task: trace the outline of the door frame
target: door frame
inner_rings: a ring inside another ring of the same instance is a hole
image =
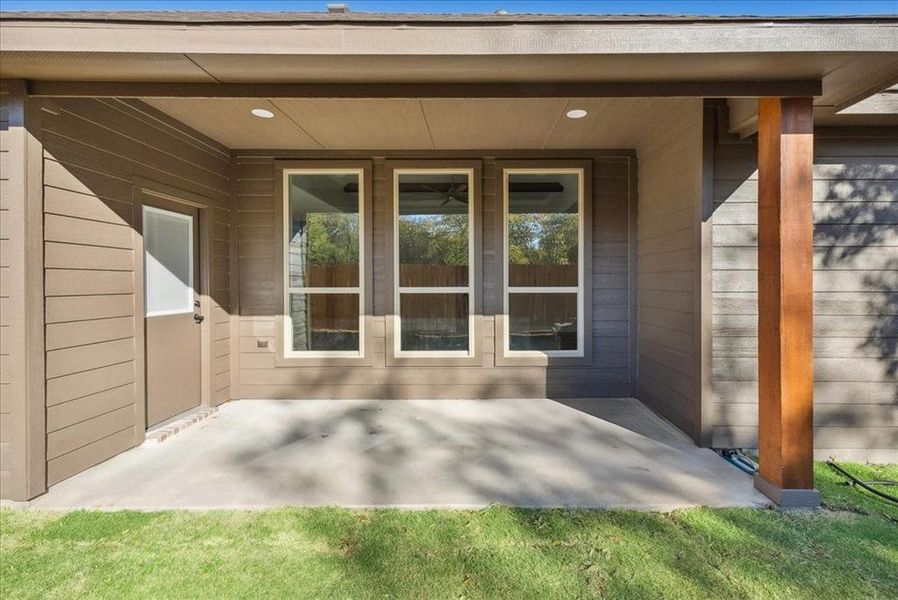
[[[196,259],[200,270],[197,293],[200,302],[199,311],[205,318],[200,325],[200,373],[201,392],[200,407],[211,406],[212,375],[211,370],[212,330],[211,273],[210,275],[212,249],[210,200],[203,196],[141,177],[133,177],[132,184],[134,225],[132,229],[135,271],[135,302],[134,317],[136,370],[138,374],[135,428],[135,440],[137,444],[142,443],[146,435],[147,425],[146,386],[147,382],[146,355],[145,280],[144,270],[143,209],[145,204],[153,205],[152,198],[198,210],[198,222],[195,227],[195,234],[199,236],[199,255]]]

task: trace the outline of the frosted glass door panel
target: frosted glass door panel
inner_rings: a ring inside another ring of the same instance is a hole
[[[194,222],[191,216],[146,206],[143,212],[143,225],[145,252],[145,269],[146,317],[186,313],[194,311],[193,252]]]

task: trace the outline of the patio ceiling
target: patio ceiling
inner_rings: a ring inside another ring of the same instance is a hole
[[[636,148],[648,127],[661,123],[689,103],[683,99],[650,98],[448,99],[241,99],[150,98],[146,102],[230,148],[237,149],[469,149]],[[263,119],[251,115],[252,108],[264,108],[274,113],[275,118]],[[587,117],[574,120],[566,117],[566,112],[574,108],[587,110]]]
[[[653,129],[667,127],[692,105],[685,98],[530,98],[444,99],[352,99],[310,98],[301,99],[144,98],[145,102],[231,149],[520,149],[639,148]],[[819,125],[898,125],[898,114],[836,114],[831,107],[816,107],[815,122]],[[757,99],[740,98],[730,105],[735,132],[752,133],[757,109]],[[275,118],[263,119],[251,114],[253,108],[264,108],[274,113]],[[585,109],[587,117],[574,120],[565,117],[570,109]]]

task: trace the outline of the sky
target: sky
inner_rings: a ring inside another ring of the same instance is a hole
[[[446,12],[491,13],[501,9],[514,13],[537,12],[551,13],[646,14],[657,13],[707,15],[831,15],[898,14],[898,0],[617,0],[116,0],[0,0],[0,10],[9,11],[33,10],[213,10],[276,11],[324,11],[328,2],[342,2],[357,12]]]

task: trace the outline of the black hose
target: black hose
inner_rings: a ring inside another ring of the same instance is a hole
[[[715,450],[720,456],[742,471],[750,475],[754,475],[758,470],[758,465],[750,458],[738,449],[730,448],[720,448]]]
[[[874,483],[878,485],[896,485],[898,482],[890,481],[877,481],[866,482],[859,479],[841,467],[834,460],[830,460],[826,463],[835,470],[850,480],[853,484],[858,485],[869,492],[890,502],[898,505],[898,497],[887,494],[870,486],[869,483]]]

